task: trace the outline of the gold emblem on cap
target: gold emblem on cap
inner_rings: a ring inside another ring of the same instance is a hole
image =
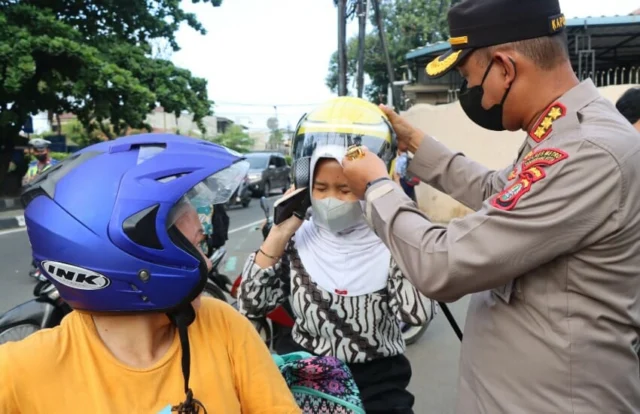
[[[451,67],[457,60],[459,56],[462,52],[462,50],[458,50],[445,58],[446,59],[441,60],[442,56],[438,57],[427,65],[425,69],[427,74],[431,76],[437,75],[445,71]]]
[[[449,43],[453,46],[454,45],[463,45],[468,43],[468,36],[461,36],[459,37],[453,37],[449,39]]]
[[[561,14],[561,15],[558,16],[551,19],[551,32],[555,32],[566,27],[566,20],[565,16]]]
[[[346,157],[351,161],[365,157],[365,153],[361,146],[357,145],[354,145],[349,147],[346,153]]]

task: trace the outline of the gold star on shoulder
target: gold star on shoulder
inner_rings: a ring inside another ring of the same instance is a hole
[[[563,112],[561,108],[557,106],[554,106],[550,111],[548,115],[554,121],[563,115]]]
[[[541,126],[537,128],[535,132],[536,137],[541,138],[545,134],[547,130],[543,127]]]
[[[566,108],[560,103],[555,103],[549,107],[544,115],[540,119],[536,125],[530,130],[530,135],[532,139],[538,143],[542,141],[547,138],[552,131],[553,122],[562,117],[566,114]]]
[[[548,116],[542,121],[541,125],[545,130],[549,129],[552,125],[553,121],[550,116]]]

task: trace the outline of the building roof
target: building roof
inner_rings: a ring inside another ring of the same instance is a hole
[[[640,63],[640,15],[635,13],[625,16],[573,18],[567,20],[567,31],[569,39],[569,49],[572,56],[572,63],[577,63],[578,55],[576,45],[576,35],[585,34],[591,35],[591,48],[595,50],[596,59],[599,63],[598,66],[607,66],[608,61],[611,67],[623,64],[633,64]],[[406,54],[406,60],[429,60],[434,58],[450,47],[449,42],[440,42],[413,50]],[[581,49],[585,48],[586,44],[581,44]]]

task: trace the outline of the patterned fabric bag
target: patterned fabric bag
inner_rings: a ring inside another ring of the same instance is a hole
[[[338,359],[330,356],[318,357],[305,352],[296,352],[283,355],[272,355],[294,396],[296,401],[304,414],[366,414],[360,399],[360,393],[347,365]]]

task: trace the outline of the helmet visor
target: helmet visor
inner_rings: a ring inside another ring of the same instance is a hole
[[[390,162],[395,155],[394,141],[385,122],[377,125],[349,125],[342,127],[334,125],[324,125],[321,127],[305,128],[301,128],[298,134],[294,139],[292,151],[292,157],[294,160],[304,157],[310,157],[316,148],[327,145],[336,146],[334,145],[343,146],[347,148],[353,145],[361,145],[366,147],[373,153],[377,155],[386,162]]]
[[[226,204],[246,176],[249,169],[249,163],[245,160],[241,160],[224,169],[217,172],[197,184],[184,195],[174,206],[169,214],[167,224],[168,228],[175,225],[190,242],[204,254],[208,253],[207,236],[213,235],[212,217],[217,205]]]

